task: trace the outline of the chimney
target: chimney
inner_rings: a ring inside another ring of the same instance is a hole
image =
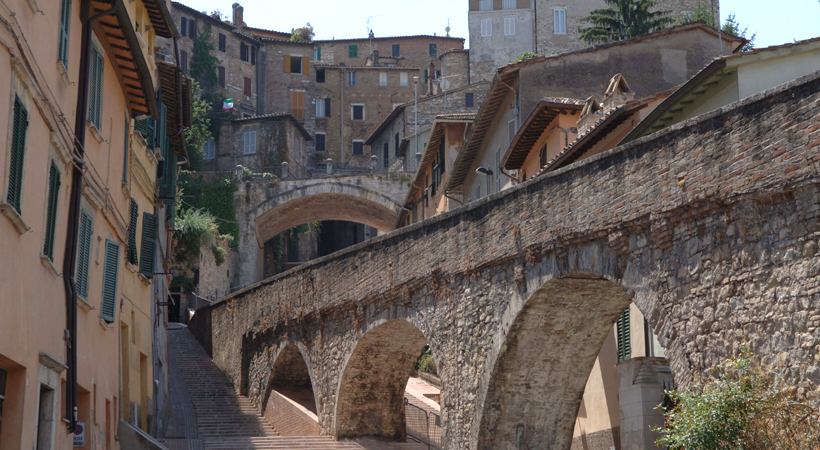
[[[379,51],[377,50],[373,50],[372,58],[373,66],[377,66],[376,67],[380,66],[380,61]]]
[[[237,27],[244,27],[245,25],[243,18],[243,13],[244,9],[238,2],[234,2],[232,6],[232,24]]]

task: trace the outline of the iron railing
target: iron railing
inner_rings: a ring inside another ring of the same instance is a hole
[[[406,431],[407,437],[428,446],[428,449],[441,450],[441,419],[439,414],[424,409],[412,404],[405,397],[405,409]]]

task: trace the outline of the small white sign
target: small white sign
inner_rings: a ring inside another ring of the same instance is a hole
[[[77,422],[74,432],[73,441],[73,447],[85,447],[85,422]]]

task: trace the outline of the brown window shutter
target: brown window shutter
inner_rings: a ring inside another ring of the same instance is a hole
[[[226,85],[226,81],[225,68],[222,66],[218,66],[218,80],[219,86],[224,88]]]
[[[247,97],[251,97],[252,93],[252,82],[251,78],[248,77],[244,77],[244,95]]]
[[[301,59],[303,59],[303,73],[307,75],[311,74],[310,73],[310,67],[309,63],[310,59],[307,57]]]
[[[290,73],[290,67],[291,59],[289,55],[285,55],[284,58],[284,72],[286,73]]]

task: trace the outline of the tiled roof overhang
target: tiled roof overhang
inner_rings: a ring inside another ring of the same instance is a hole
[[[143,0],[143,2],[156,35],[165,38],[171,39],[179,36],[166,3],[164,0]]]
[[[182,130],[192,125],[192,102],[191,83],[174,64],[158,61],[157,65],[161,87],[163,92],[162,100],[167,109],[167,127],[171,145],[176,149],[176,153],[181,156],[186,156],[187,151]]]
[[[567,114],[576,115],[583,107],[583,102],[579,100],[571,100],[567,102],[542,100],[535,107],[515,136],[512,143],[501,162],[501,167],[507,170],[517,170],[522,167],[532,148],[550,123],[561,114]]]
[[[92,0],[91,5],[92,9],[91,14],[95,15],[110,10],[113,6],[114,12],[103,17],[95,23],[94,28],[98,36],[103,39],[108,54],[120,80],[133,116],[146,115],[156,119],[159,115],[151,73],[126,9],[122,1]]]

